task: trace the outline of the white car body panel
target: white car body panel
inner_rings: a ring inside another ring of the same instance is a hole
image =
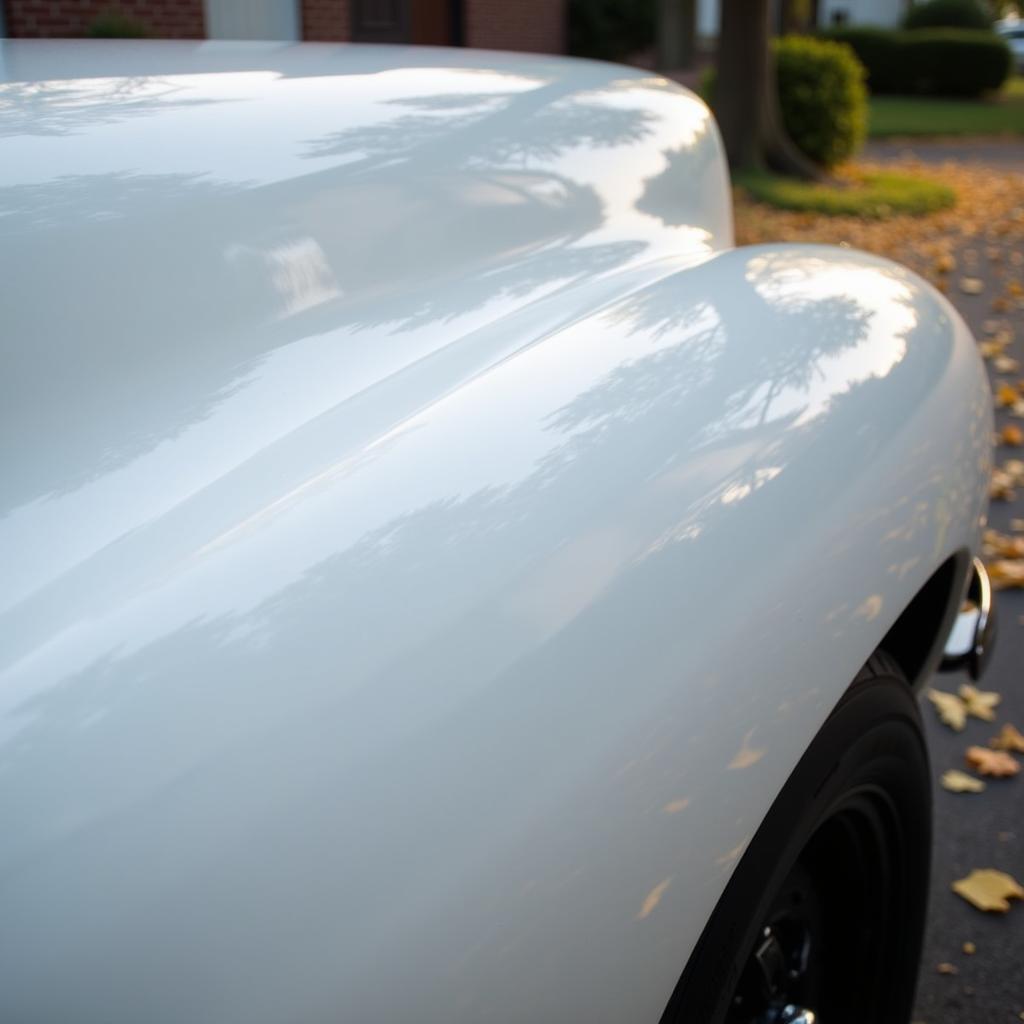
[[[945,299],[904,268],[848,250],[786,246],[733,250],[727,177],[715,126],[700,100],[660,79],[604,64],[450,51],[312,46],[4,43],[5,159],[0,165],[0,268],[4,290],[0,584],[0,1021],[88,1024],[657,1021],[724,884],[807,743],[900,612],[946,558],[976,549],[990,457],[991,401],[972,337]]]

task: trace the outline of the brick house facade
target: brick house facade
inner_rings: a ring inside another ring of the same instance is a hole
[[[83,37],[97,18],[105,13],[115,11],[146,28],[152,35],[162,38],[203,38],[205,34],[203,0],[120,0],[113,4],[105,0],[4,0],[4,23],[6,35],[13,37]]]
[[[291,12],[300,38],[312,41],[340,41],[359,40],[407,43],[421,43],[544,52],[562,52],[565,47],[566,0],[259,0],[262,4],[295,5]],[[239,0],[1,0],[5,35],[13,37],[78,37],[86,35],[98,17],[115,12],[156,38],[199,39],[208,37],[208,5],[222,5],[220,24],[230,24],[231,4]],[[239,24],[253,25],[253,7],[249,7]],[[249,29],[242,29],[236,37],[252,37]]]

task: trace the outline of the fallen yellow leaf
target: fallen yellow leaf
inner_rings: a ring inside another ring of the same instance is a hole
[[[997,750],[1024,753],[1024,735],[1012,723],[1005,723],[998,735],[990,740],[990,747]]]
[[[952,890],[980,910],[989,911],[1005,912],[1009,910],[1009,899],[1024,899],[1024,890],[1011,875],[993,869],[975,869],[966,877],[952,883]]]
[[[1021,446],[1024,442],[1024,431],[1018,426],[1014,424],[1009,424],[1004,426],[1000,434],[1000,442],[1005,445],[1012,446]]]
[[[1018,391],[1013,385],[1004,382],[1000,384],[994,397],[996,407],[1004,407],[1014,405],[1021,397]]]
[[[981,691],[969,684],[962,684],[958,689],[959,695],[965,704],[967,714],[986,721],[994,721],[995,717],[994,708],[1001,702],[1001,695],[993,691]]]
[[[993,467],[989,487],[990,499],[1012,501],[1016,495],[1014,488],[1016,481],[1013,476],[1000,467]]]
[[[1024,560],[1014,559],[1000,559],[986,564],[993,587],[998,590],[1024,587]]]
[[[956,731],[962,731],[966,725],[967,710],[965,704],[957,695],[930,688],[927,693],[928,698],[935,707],[942,722]]]
[[[954,965],[947,962],[937,964],[937,973],[944,975],[954,975],[958,973],[958,968]]]
[[[995,530],[988,529],[984,531],[982,552],[986,557],[997,556],[1004,558],[1024,558],[1024,537],[1014,536],[1003,534]]]
[[[939,780],[944,789],[957,793],[975,793],[982,792],[986,785],[983,781],[957,769],[952,769],[945,771]]]
[[[965,277],[960,279],[959,286],[962,292],[969,295],[976,295],[981,293],[984,289],[984,283],[981,279],[972,277]]]
[[[983,775],[999,778],[1015,776],[1020,770],[1020,763],[1009,754],[1002,751],[998,751],[978,746],[972,746],[967,749],[965,756],[968,765]]]
[[[972,955],[976,953],[977,947],[973,942],[969,941],[965,941],[962,946],[963,953],[967,955]]]

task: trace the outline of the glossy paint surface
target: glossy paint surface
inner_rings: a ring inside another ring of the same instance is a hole
[[[946,301],[904,269],[845,250],[787,247],[732,250],[728,192],[717,133],[700,101],[662,81],[612,66],[501,55],[336,47],[3,45],[0,271],[4,289],[0,525],[0,1020],[158,1023],[657,1021],[710,910],[777,791],[857,668],[938,564],[976,543],[989,460],[990,400],[971,337]]]

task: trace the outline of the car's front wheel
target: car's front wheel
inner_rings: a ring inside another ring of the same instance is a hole
[[[931,840],[930,772],[918,705],[897,664],[882,653],[871,658],[809,747],[752,841],[702,935],[665,1014],[662,1024],[794,1024],[816,1020],[829,1024],[906,1024],[911,1013],[926,912]]]

